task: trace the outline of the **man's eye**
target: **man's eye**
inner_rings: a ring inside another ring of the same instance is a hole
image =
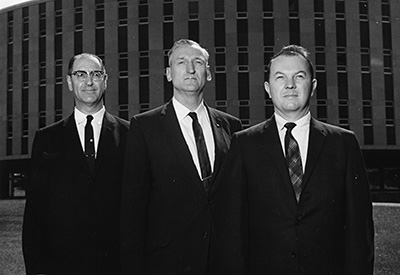
[[[196,60],[195,63],[197,65],[202,65],[205,63],[201,60]]]
[[[101,77],[102,76],[102,72],[98,71],[97,72],[93,72],[93,76],[96,77]]]
[[[85,77],[86,76],[86,72],[78,72],[76,73],[77,77]]]

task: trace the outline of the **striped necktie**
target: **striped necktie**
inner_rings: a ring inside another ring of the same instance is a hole
[[[285,144],[286,160],[292,184],[296,198],[297,202],[299,202],[302,189],[303,170],[302,165],[301,157],[298,144],[292,134],[292,130],[297,124],[290,122],[285,124],[285,128],[287,128],[285,139]]]

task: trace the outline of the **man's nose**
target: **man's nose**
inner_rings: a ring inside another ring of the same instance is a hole
[[[286,88],[288,89],[292,89],[296,88],[296,86],[295,82],[292,78],[288,78],[286,82]]]
[[[85,80],[87,86],[88,84],[89,86],[93,85],[93,78],[91,74],[88,74]]]
[[[196,72],[195,71],[195,67],[193,63],[194,62],[188,62],[186,68],[187,72],[192,73]]]

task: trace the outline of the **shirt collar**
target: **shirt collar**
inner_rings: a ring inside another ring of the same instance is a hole
[[[190,110],[173,97],[172,99],[174,108],[178,119],[178,121],[180,121],[188,116],[188,113],[193,111]],[[192,112],[196,112],[199,117],[202,116],[204,116],[206,113],[206,109],[204,103],[204,101],[202,100],[197,109]]]
[[[86,122],[86,119],[87,115],[80,111],[75,107],[74,112],[74,117],[77,124],[79,125]],[[93,122],[98,124],[101,125],[102,123],[105,112],[105,107],[103,104],[103,106],[99,111],[94,114],[92,114],[93,118]]]
[[[301,128],[308,126],[310,122],[311,117],[311,113],[309,111],[306,115],[296,121],[293,122],[296,123],[296,126],[298,129]],[[277,125],[278,129],[281,130],[285,129],[284,125],[288,122],[292,122],[286,120],[282,117],[276,113],[275,114],[275,118]]]

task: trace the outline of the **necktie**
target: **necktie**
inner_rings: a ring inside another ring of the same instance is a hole
[[[85,127],[85,153],[86,159],[92,172],[94,171],[95,163],[95,154],[94,139],[93,128],[91,122],[93,120],[93,116],[89,115],[87,117],[87,121]]]
[[[192,119],[192,124],[194,136],[195,138],[198,155],[203,183],[205,190],[208,191],[209,189],[209,179],[211,175],[211,167],[209,158],[202,129],[201,126],[198,121],[197,114],[194,112],[190,112],[189,115]]]
[[[298,203],[299,201],[302,190],[301,184],[302,184],[303,173],[301,157],[298,144],[294,138],[291,132],[296,125],[297,124],[289,122],[284,125],[287,129],[285,137],[285,144],[286,160],[289,171],[289,173],[297,201]]]

